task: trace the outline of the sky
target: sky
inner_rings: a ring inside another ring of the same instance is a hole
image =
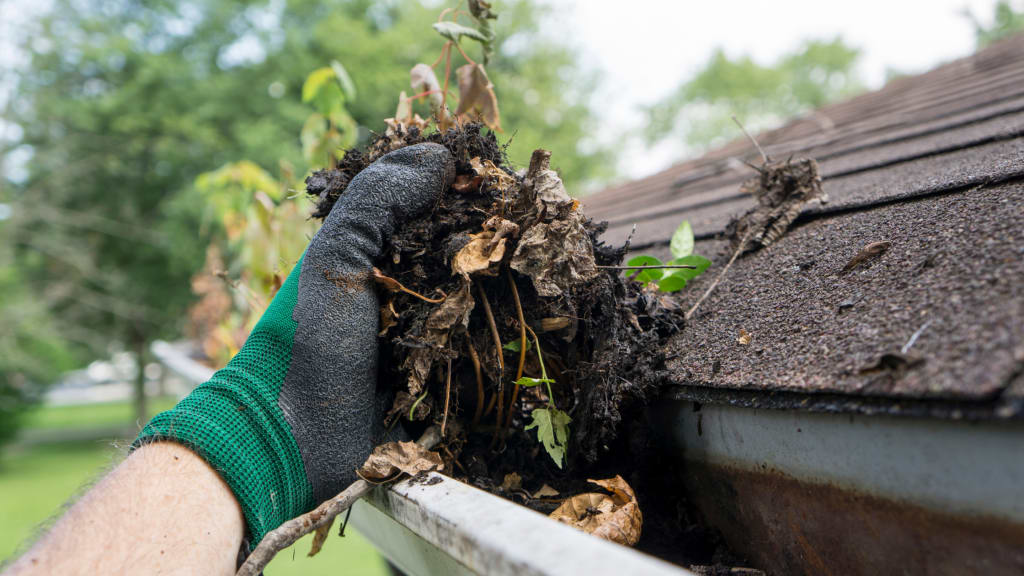
[[[637,136],[644,125],[643,106],[658,101],[699,70],[714,49],[722,46],[729,56],[748,54],[762,64],[769,64],[807,39],[830,39],[840,34],[848,44],[863,50],[859,71],[871,89],[882,86],[887,68],[906,73],[921,73],[943,62],[970,54],[974,48],[973,29],[961,12],[966,7],[986,22],[990,19],[995,0],[860,0],[853,2],[826,0],[628,0],[537,0],[550,6],[556,14],[548,21],[549,32],[576,47],[584,69],[598,73],[603,83],[591,98],[601,120],[599,140],[622,147],[617,166],[620,179],[643,177],[684,159],[687,152],[681,142],[666,141],[651,149]],[[9,29],[45,2],[34,0],[0,0],[0,70],[15,57],[3,39],[4,27]],[[3,81],[0,77],[0,101],[2,105]]]
[[[883,86],[887,68],[906,73],[921,73],[943,62],[971,54],[974,49],[973,27],[961,12],[967,7],[984,22],[990,21],[995,0],[859,0],[855,2],[827,0],[628,0],[548,0],[548,4],[560,14],[557,26],[572,32],[564,36],[579,47],[585,67],[601,71],[606,83],[594,98],[606,131],[605,142],[629,142],[618,166],[622,178],[644,177],[682,159],[686,152],[681,143],[668,142],[648,150],[639,139],[622,136],[643,126],[642,105],[658,101],[699,70],[715,48],[721,46],[729,56],[749,55],[761,64],[769,64],[807,39],[830,39],[839,34],[849,44],[862,50],[860,73],[871,89]]]

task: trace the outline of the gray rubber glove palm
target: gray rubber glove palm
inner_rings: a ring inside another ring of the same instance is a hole
[[[135,445],[161,438],[184,442],[203,456],[219,471],[242,504],[254,545],[270,530],[337,493],[354,480],[354,471],[383,436],[382,420],[388,394],[377,382],[378,301],[372,277],[373,263],[381,257],[384,244],[398,225],[433,206],[454,179],[454,162],[448,150],[437,144],[418,144],[385,155],[353,179],[237,356],[172,410],[156,416],[142,432]]]

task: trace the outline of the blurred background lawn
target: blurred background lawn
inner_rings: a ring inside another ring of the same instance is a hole
[[[134,418],[133,406],[129,401],[89,405],[46,407],[34,410],[26,418],[22,438],[30,439],[42,432],[47,436],[44,441],[24,440],[7,447],[0,454],[0,532],[0,563],[9,558],[68,502],[111,466],[119,462],[130,439],[102,437],[108,430],[131,429]],[[370,544],[349,526],[343,539],[332,535],[318,557],[307,558],[311,537],[305,538],[277,557],[265,572],[270,576],[348,574],[371,576],[388,576],[386,565]],[[151,404],[155,411],[173,406],[173,398],[154,398]]]

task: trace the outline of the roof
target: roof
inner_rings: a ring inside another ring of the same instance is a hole
[[[840,407],[846,398],[879,399],[883,411],[903,410],[893,399],[959,416],[981,406],[985,414],[1020,416],[1024,397],[1024,36],[1017,36],[922,75],[894,80],[882,89],[817,111],[756,137],[771,157],[808,156],[818,160],[828,203],[806,205],[787,234],[776,244],[738,259],[726,277],[667,349],[673,381],[694,396],[722,394],[735,402],[760,403],[770,391],[773,401]],[[696,252],[711,256],[716,265],[679,295],[689,307],[707,287],[731,255],[722,235],[729,221],[755,205],[753,198],[740,192],[740,183],[753,174],[739,159],[757,163],[760,157],[747,140],[738,141],[646,178],[611,188],[584,199],[587,215],[610,223],[605,241],[622,244],[636,223],[631,250],[666,255],[670,236],[681,220],[689,219],[698,238]],[[868,243],[889,241],[890,249],[845,274],[843,269]],[[736,341],[741,329],[752,335],[748,345]]]

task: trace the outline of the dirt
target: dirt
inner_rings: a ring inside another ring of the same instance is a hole
[[[308,193],[317,197],[315,217],[324,218],[354,176],[385,152],[424,141],[444,144],[456,158],[457,179],[431,213],[405,225],[386,245],[386,261],[379,264],[381,302],[381,380],[394,383],[395,400],[388,424],[405,426],[413,435],[430,423],[443,424],[445,469],[454,477],[546,513],[567,496],[590,490],[585,479],[622,475],[634,486],[649,527],[639,547],[667,549],[681,537],[694,541],[696,520],[674,505],[662,506],[679,488],[665,485],[644,410],[668,380],[662,344],[683,327],[683,313],[673,298],[624,279],[621,271],[597,267],[620,265],[627,248],[607,246],[598,239],[605,225],[588,220],[549,167],[550,152],[536,151],[527,170],[514,171],[494,134],[472,126],[424,135],[417,128],[390,130],[362,150],[349,151],[335,169],[318,171],[307,180]],[[559,466],[538,440],[537,429],[527,430],[533,409],[550,407],[551,402],[571,418],[564,462]],[[521,364],[524,377],[541,378],[543,371],[529,331],[527,352],[498,348],[494,332],[503,346],[523,340],[521,316],[538,340],[550,386],[514,387]],[[512,471],[522,476],[522,489],[505,494],[501,482]],[[702,538],[703,552],[676,561],[711,561],[715,545]],[[531,498],[545,484],[558,491],[559,497]]]

